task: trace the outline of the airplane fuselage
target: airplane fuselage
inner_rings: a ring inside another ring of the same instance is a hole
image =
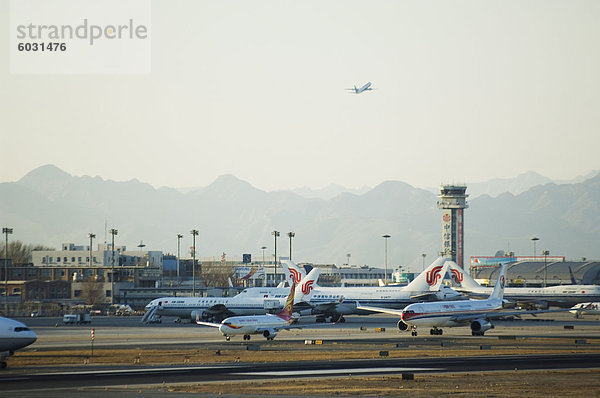
[[[13,319],[0,317],[0,367],[5,367],[6,365],[4,359],[13,354],[13,352],[17,350],[33,344],[37,339],[37,335],[24,324]]]
[[[404,323],[411,326],[440,327],[447,327],[462,326],[468,324],[468,322],[460,321],[461,316],[465,316],[469,317],[480,314],[482,318],[491,313],[498,311],[502,309],[502,300],[498,299],[493,299],[489,300],[466,300],[445,302],[423,303],[412,304],[408,306],[402,311],[401,318]]]
[[[265,330],[270,330],[272,334],[276,333],[276,330],[289,325],[290,321],[285,320],[276,315],[258,315],[256,316],[238,316],[226,318],[219,327],[219,331],[225,336],[259,334],[263,334]]]

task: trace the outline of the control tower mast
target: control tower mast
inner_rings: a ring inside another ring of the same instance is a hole
[[[437,203],[438,208],[442,210],[442,255],[446,257],[451,257],[460,267],[464,267],[463,259],[464,253],[464,226],[463,217],[464,209],[468,207],[466,200],[467,196],[466,192],[467,186],[443,185],[440,189],[439,201]]]

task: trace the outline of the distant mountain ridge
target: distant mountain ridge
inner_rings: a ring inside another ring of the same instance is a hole
[[[155,188],[137,180],[118,182],[90,176],[75,177],[49,164],[32,171],[17,182],[0,184],[0,212],[3,224],[15,228],[11,239],[57,246],[64,242],[86,243],[89,231],[98,235],[94,243],[105,241],[105,227],[118,229],[117,243],[134,248],[142,239],[149,249],[175,253],[178,233],[184,234],[181,254],[186,256],[191,245],[190,229],[198,229],[197,250],[200,256],[239,256],[243,253],[262,254],[260,247],[267,246],[266,255],[273,254],[272,230],[279,229],[278,254],[287,255],[289,249],[288,230],[296,233],[293,243],[295,260],[343,264],[350,252],[352,264],[383,266],[383,234],[391,235],[388,245],[389,264],[413,266],[416,271],[422,267],[421,253],[427,254],[426,261],[432,260],[440,250],[441,236],[440,212],[437,208],[437,192],[416,188],[399,181],[386,181],[363,193],[339,192],[329,199],[308,198],[290,191],[265,192],[231,175],[220,176],[210,185],[184,193],[168,187]],[[600,258],[600,248],[597,242],[600,230],[600,174],[573,184],[541,183],[518,194],[506,193],[476,196],[468,183],[469,207],[465,212],[465,247],[467,255],[491,255],[498,250],[514,251],[521,255],[530,255],[532,251],[530,237],[539,236],[538,248],[571,258]],[[546,179],[534,173],[525,173],[508,184],[516,190]]]

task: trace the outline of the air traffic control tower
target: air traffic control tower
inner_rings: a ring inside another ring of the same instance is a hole
[[[437,205],[442,211],[442,255],[446,257],[451,257],[460,267],[464,267],[463,259],[464,253],[464,228],[463,217],[464,209],[468,207],[466,200],[467,196],[466,192],[467,186],[443,185],[441,191]]]

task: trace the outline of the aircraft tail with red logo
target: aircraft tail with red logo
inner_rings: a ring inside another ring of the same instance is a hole
[[[441,283],[448,267],[445,264],[448,258],[440,257],[422,272],[410,283],[404,288],[407,291],[415,291],[419,292],[428,291],[437,291],[440,289]]]
[[[320,275],[320,270],[318,267],[314,267],[306,276],[300,283],[296,288],[296,302],[301,301],[310,301],[314,289],[318,287],[317,282]]]
[[[452,261],[448,261],[449,269],[450,276],[454,283],[468,290],[479,290],[483,287],[473,279],[463,268],[459,267],[456,263]]]
[[[294,281],[296,285],[299,285],[302,279],[306,278],[306,273],[304,269],[288,259],[281,259],[281,264],[284,271],[286,275],[286,280],[290,286]]]

